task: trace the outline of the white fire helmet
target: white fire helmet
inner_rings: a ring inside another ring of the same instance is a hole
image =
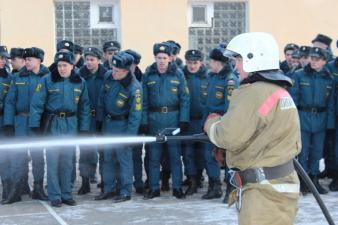
[[[243,70],[248,73],[252,72],[268,70],[274,70],[279,69],[279,49],[277,43],[275,39],[271,34],[260,32],[253,32],[249,33],[245,33],[235,36],[229,43],[224,51],[224,55],[230,58],[233,58],[240,55],[243,59]]]

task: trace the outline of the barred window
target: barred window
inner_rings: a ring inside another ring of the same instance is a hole
[[[92,1],[74,0],[73,1],[69,0],[65,1],[61,0],[56,0],[54,4],[55,6],[55,16],[56,42],[63,40],[68,40],[87,48],[90,46],[102,49],[103,44],[107,41],[118,40],[119,26],[119,20],[118,7],[115,7],[115,4],[118,4],[118,0],[101,0],[96,2]]]
[[[189,34],[189,49],[198,49],[202,51],[206,57],[207,57],[210,50],[219,46],[222,42],[231,40],[236,35],[247,31],[247,0],[240,0],[236,1],[228,0],[219,0],[214,2],[197,0],[189,0],[190,7],[188,10]],[[192,12],[189,16],[189,10]],[[203,20],[205,24],[201,24]],[[193,19],[189,19],[190,16]]]

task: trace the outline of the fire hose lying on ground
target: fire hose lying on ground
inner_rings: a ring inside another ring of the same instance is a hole
[[[46,148],[53,151],[53,147],[80,146],[103,145],[119,145],[149,143],[163,143],[173,141],[198,142],[211,143],[207,135],[203,134],[187,135],[176,135],[180,132],[179,129],[174,129],[168,128],[156,136],[132,136],[128,137],[122,136],[121,137],[117,136],[112,137],[108,136],[94,137],[95,136],[79,137],[60,136],[58,137],[44,137],[24,139],[13,138],[0,141],[0,151],[29,149],[34,150],[34,148]],[[294,166],[298,174],[305,183],[314,196],[324,215],[329,225],[333,225],[335,224],[328,210],[311,180],[300,164],[296,159],[293,159]],[[168,136],[164,133],[168,131],[172,131]]]

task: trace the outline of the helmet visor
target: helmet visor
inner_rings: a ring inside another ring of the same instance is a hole
[[[227,49],[225,49],[223,53],[224,56],[229,58],[234,59],[239,56],[241,55],[237,53]]]

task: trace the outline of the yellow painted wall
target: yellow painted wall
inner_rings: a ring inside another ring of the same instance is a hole
[[[141,67],[144,68],[153,62],[154,60],[152,49],[154,43],[169,40],[174,40],[178,42],[183,46],[180,55],[181,59],[184,53],[187,49],[188,45],[187,9],[187,0],[121,0],[120,4],[121,20],[121,40],[122,48],[131,48],[136,50],[142,54]]]
[[[281,51],[281,57],[283,57],[282,50],[287,43],[293,42],[302,45],[311,45],[311,40],[319,33],[325,34],[333,38],[332,47],[333,52],[337,55],[336,41],[338,37],[338,31],[337,33],[338,23],[337,15],[338,5],[338,0],[249,0],[249,31],[263,31],[272,33],[279,43]]]
[[[0,41],[1,45],[5,45],[9,48],[14,47],[22,47],[26,48],[31,47],[39,47],[45,50],[45,60],[44,64],[48,66],[52,61],[55,50],[54,6],[53,0],[0,0]]]

